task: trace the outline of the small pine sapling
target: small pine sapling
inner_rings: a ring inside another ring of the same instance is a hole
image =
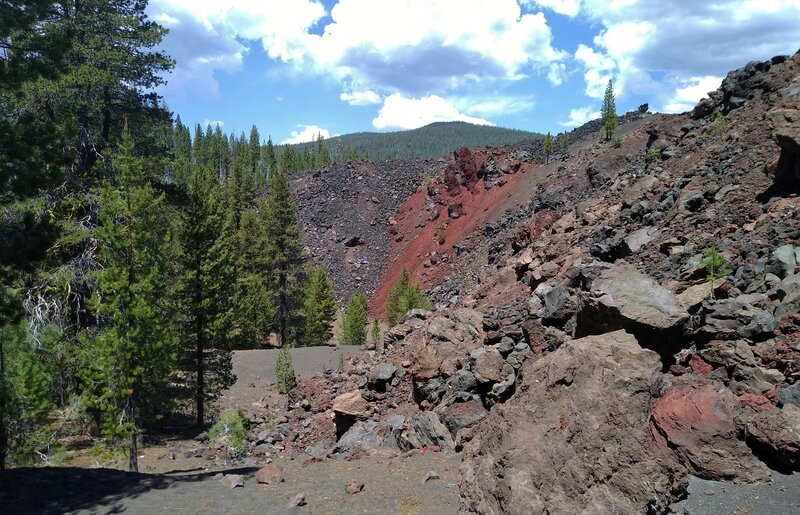
[[[337,368],[337,372],[341,374],[345,372],[345,361],[343,352],[340,352],[338,358]]]
[[[436,234],[437,241],[439,245],[443,245],[445,242],[445,231],[446,229],[444,224],[440,224],[437,229]]]
[[[724,268],[726,261],[723,255],[719,252],[715,246],[712,246],[705,251],[701,260],[701,264],[706,269],[707,277],[710,282],[710,291],[709,298],[713,300],[715,298],[714,294],[715,282],[719,279],[724,278],[731,274],[731,270],[727,268]]]
[[[378,319],[373,320],[373,321],[370,333],[371,333],[371,340],[374,345],[376,350],[381,353],[383,352],[382,346],[380,325]]]
[[[284,394],[288,393],[296,384],[296,380],[290,346],[284,345],[279,352],[275,367],[275,370],[277,382],[277,388],[279,393]]]

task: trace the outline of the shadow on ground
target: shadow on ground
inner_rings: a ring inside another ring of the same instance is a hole
[[[84,511],[108,513],[120,513],[126,510],[121,501],[141,496],[153,490],[164,490],[186,482],[198,482],[210,480],[220,471],[199,474],[155,475],[128,472],[104,468],[90,469],[70,467],[20,468],[0,471],[0,513],[10,514],[57,513]],[[239,468],[222,471],[226,474],[252,474],[257,468]]]

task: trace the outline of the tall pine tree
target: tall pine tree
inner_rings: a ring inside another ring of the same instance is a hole
[[[304,325],[303,338],[304,345],[324,345],[329,341],[332,335],[332,325],[335,318],[336,307],[333,284],[323,267],[316,267],[312,270],[308,283],[305,288],[305,294],[303,304]]]
[[[300,230],[297,223],[297,207],[283,171],[278,171],[273,177],[261,214],[266,246],[264,250],[270,261],[270,268],[276,280],[277,306],[277,328],[281,347],[289,342],[287,338],[289,329],[296,333],[298,329],[299,287],[302,283],[303,264],[305,259]]]
[[[181,248],[181,281],[180,294],[182,318],[182,341],[186,346],[183,350],[181,368],[189,373],[189,385],[193,391],[197,424],[202,425],[205,419],[206,405],[215,401],[235,380],[232,370],[230,339],[232,333],[234,308],[230,293],[235,274],[231,229],[221,194],[217,172],[207,165],[194,165],[191,170],[191,176],[186,187],[186,202],[180,236]]]
[[[613,83],[610,78],[605,91],[603,103],[601,109],[601,119],[603,123],[603,127],[606,132],[606,141],[610,140],[613,136],[618,124],[618,120],[615,102],[615,96],[613,88]]]
[[[97,273],[97,290],[91,302],[92,311],[98,321],[98,330],[85,336],[84,384],[88,395],[88,404],[104,413],[104,434],[128,441],[129,470],[138,471],[137,441],[142,423],[159,415],[157,411],[176,358],[176,340],[171,329],[171,301],[164,286],[169,282],[171,258],[169,221],[163,195],[157,194],[147,178],[142,158],[134,157],[134,144],[127,129],[123,136],[120,155],[113,160],[115,179],[106,183],[101,194],[100,226],[95,231],[99,248],[98,259],[102,267]]]

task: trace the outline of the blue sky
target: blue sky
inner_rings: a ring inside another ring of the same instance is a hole
[[[624,112],[647,102],[653,111],[684,112],[718,84],[727,72],[753,59],[764,60],[776,54],[792,54],[800,48],[800,3],[796,0],[341,0],[150,0],[149,16],[171,30],[162,44],[178,63],[161,92],[170,108],[187,124],[220,122],[226,132],[247,131],[255,123],[264,137],[271,135],[275,143],[305,141],[317,133],[329,136],[354,132],[410,129],[436,121],[462,120],[541,132],[566,130],[597,116],[607,80],[614,79],[618,111]]]

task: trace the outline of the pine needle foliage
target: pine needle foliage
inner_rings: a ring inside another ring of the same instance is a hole
[[[403,269],[400,277],[396,283],[392,285],[387,296],[387,306],[386,319],[390,326],[398,325],[403,318],[410,309],[431,309],[432,305],[422,289],[421,285],[412,282],[409,273],[407,269]]]

